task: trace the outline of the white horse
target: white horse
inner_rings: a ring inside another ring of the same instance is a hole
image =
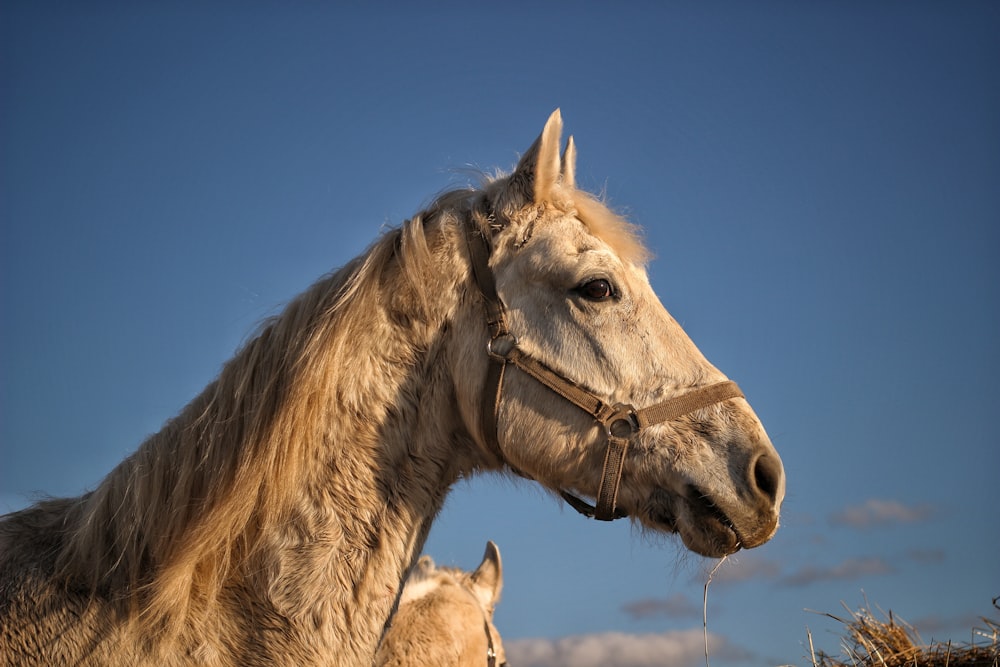
[[[438,667],[504,667],[506,660],[501,639],[493,623],[493,613],[503,586],[501,557],[497,546],[489,540],[482,562],[475,571],[470,573],[454,568],[438,567],[429,556],[422,556],[403,587],[398,610],[393,616],[376,655],[376,667],[420,667],[431,665]]]
[[[225,365],[217,379],[108,475],[95,490],[80,497],[45,501],[0,521],[0,665],[368,665],[434,519],[454,481],[482,471],[515,471],[560,494],[580,510],[604,520],[625,516],[653,530],[675,532],[694,552],[715,557],[765,543],[776,531],[785,482],[781,461],[740,390],[706,360],[657,299],[645,274],[646,253],[633,228],[575,185],[573,139],[560,157],[561,117],[557,110],[511,175],[487,181],[481,188],[449,192],[344,267],[314,284],[271,320]]]

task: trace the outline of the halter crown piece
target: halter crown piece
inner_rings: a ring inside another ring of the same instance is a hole
[[[495,278],[489,266],[490,242],[471,216],[467,236],[473,274],[483,298],[490,338],[487,345],[490,360],[481,407],[481,422],[484,440],[505,461],[498,442],[497,421],[505,371],[508,365],[513,365],[588,414],[603,426],[607,440],[601,483],[593,506],[564,490],[560,492],[565,501],[583,515],[603,521],[625,518],[628,514],[616,507],[624,460],[631,438],[643,428],[671,420],[698,409],[732,398],[742,398],[743,394],[735,382],[725,381],[693,389],[688,392],[642,409],[625,404],[611,405],[522,351],[507,325],[504,305],[497,292]]]

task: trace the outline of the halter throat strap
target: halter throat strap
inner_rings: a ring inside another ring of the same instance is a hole
[[[569,505],[585,516],[605,521],[623,518],[628,515],[616,505],[626,455],[631,438],[643,428],[675,419],[691,412],[731,398],[742,398],[743,394],[735,382],[725,381],[697,388],[654,405],[639,409],[627,404],[610,404],[521,350],[515,337],[508,328],[504,305],[498,294],[494,275],[489,266],[490,243],[474,220],[469,220],[467,237],[473,276],[482,295],[490,338],[487,347],[490,360],[481,405],[480,421],[483,439],[502,463],[506,461],[498,441],[497,422],[505,372],[508,365],[514,366],[586,413],[603,426],[607,440],[601,481],[594,506],[562,489],[559,493]]]

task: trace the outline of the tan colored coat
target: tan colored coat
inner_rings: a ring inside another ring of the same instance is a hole
[[[488,667],[490,650],[494,653],[493,664],[500,667],[506,660],[500,636],[493,624],[493,613],[503,585],[501,560],[499,551],[493,542],[488,542],[483,560],[476,570],[470,573],[450,568],[436,567],[431,557],[423,556],[406,582],[398,608],[376,655],[376,667]]]

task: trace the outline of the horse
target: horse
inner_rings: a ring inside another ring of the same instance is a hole
[[[436,566],[430,556],[421,556],[403,587],[398,606],[376,654],[375,667],[421,667],[425,665],[444,667],[504,667],[506,660],[501,639],[493,623],[493,612],[503,586],[502,565],[499,549],[494,542],[488,540],[482,561],[475,571],[470,573],[454,568]]]
[[[693,553],[717,557],[765,543],[776,532],[786,483],[780,457],[739,387],[708,361],[659,301],[646,277],[648,254],[636,227],[576,185],[574,140],[562,145],[562,116],[557,109],[511,173],[444,192],[414,217],[382,233],[361,255],[314,283],[248,339],[203,391],[81,497],[46,499],[0,521],[0,665],[369,665],[399,597],[402,580],[419,556],[433,521],[455,481],[488,471],[530,478],[595,520],[627,518],[643,529],[676,534]]]

